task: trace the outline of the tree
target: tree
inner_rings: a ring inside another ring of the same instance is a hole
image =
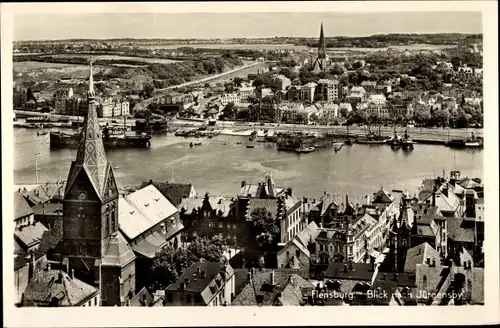
[[[235,77],[233,80],[233,84],[237,87],[241,87],[242,83],[244,80],[240,77]]]
[[[433,111],[431,115],[432,119],[434,125],[441,126],[445,127],[449,125],[449,119],[450,115],[448,111],[445,109],[438,109],[434,111]]]
[[[330,74],[337,75],[343,75],[344,71],[344,69],[341,65],[337,64],[336,63],[330,71]]]
[[[253,230],[255,234],[256,238],[257,245],[264,251],[272,249],[272,247],[276,245],[280,230],[271,212],[264,207],[260,207],[253,210],[251,215],[253,222]]]
[[[167,247],[160,251],[154,260],[150,268],[151,276],[149,284],[153,289],[164,289],[170,284],[176,281],[185,269],[202,258],[209,262],[218,262],[222,260],[223,256],[223,249],[225,245],[221,236],[215,236],[211,239],[205,238],[197,238],[186,248],[179,248],[176,250],[171,247]]]
[[[431,120],[431,116],[430,112],[422,108],[418,108],[420,109],[415,110],[414,115],[415,122],[419,123],[428,124],[428,122]]]
[[[319,102],[324,101],[324,99],[323,95],[319,94],[318,94],[314,96],[314,102]]]
[[[145,82],[147,83],[144,83],[142,91],[146,99],[147,98],[151,98],[154,90],[155,89],[154,85],[150,82]]]
[[[342,117],[347,118],[349,113],[347,108],[345,107],[341,107],[339,110],[339,112],[341,116]]]

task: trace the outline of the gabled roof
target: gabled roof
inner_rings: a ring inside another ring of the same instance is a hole
[[[25,289],[23,297],[23,304],[30,306],[34,306],[45,303],[47,304],[55,298],[58,299],[57,306],[79,306],[99,293],[98,289],[83,282],[76,278],[73,278],[66,273],[60,270],[50,270],[42,269],[36,271]]]
[[[135,256],[133,250],[120,232],[116,232],[105,240],[106,245],[103,252],[102,263],[103,266],[116,266],[123,267],[132,261],[135,260]]]
[[[26,226],[15,230],[14,234],[17,239],[21,242],[21,246],[27,249],[28,248],[33,246],[40,242],[41,239],[44,232],[49,231],[42,223],[36,222],[35,224]]]
[[[14,220],[16,220],[20,218],[28,216],[34,213],[33,209],[30,207],[26,200],[18,191],[14,192]]]
[[[36,215],[53,215],[62,216],[63,207],[62,203],[41,203],[39,204],[38,204],[33,207],[34,213]]]
[[[467,228],[461,227],[464,220],[463,218],[450,218],[447,220],[448,226],[448,238],[457,242],[473,243],[475,239],[474,233],[474,229]]]
[[[467,178],[463,179],[465,180],[460,181],[459,185],[464,188],[467,189],[472,189],[477,187],[481,185],[480,184],[471,179]]]
[[[387,191],[385,189],[381,188],[380,190],[375,193],[374,194],[373,198],[372,203],[391,203],[394,201],[394,197]]]
[[[139,307],[143,306],[152,306],[153,302],[153,297],[144,286],[139,292],[130,299],[130,301],[129,305],[131,306],[135,306]]]
[[[199,261],[194,263],[184,271],[177,281],[169,285],[166,289],[166,291],[180,291],[181,289],[180,283],[185,283],[185,290],[194,293],[199,294],[203,300],[205,304],[209,304],[219,289],[223,287],[226,282],[234,275],[234,269],[229,265],[225,266],[225,271],[222,263],[216,262],[211,262]],[[204,278],[197,274],[198,268],[206,274]],[[225,272],[225,277],[222,277],[221,272]],[[185,277],[190,281],[186,283]]]
[[[62,218],[57,220],[54,220],[51,228],[49,231],[45,231],[42,235],[40,243],[38,247],[38,252],[42,254],[46,254],[50,250],[55,250],[58,244],[62,242],[63,232],[63,222]]]
[[[177,208],[173,205],[152,185],[149,185],[126,196],[125,195],[125,200],[142,214],[149,222],[150,227],[153,227],[166,219],[178,213]]]
[[[247,283],[240,293],[236,297],[231,304],[233,306],[246,306],[257,305],[257,295],[263,298],[263,306],[273,305],[278,297],[277,291],[283,292],[290,283],[290,278],[291,276],[298,288],[313,288],[314,286],[300,275],[300,270],[292,269],[261,269],[263,270],[256,271],[251,281]],[[275,285],[271,285],[271,274],[274,270],[274,275]],[[290,301],[288,299],[285,303]]]
[[[145,231],[152,227],[155,223],[150,221],[143,215],[139,209],[129,202],[122,196],[120,196],[118,202],[118,207],[119,211],[118,215],[118,219],[120,230],[131,240],[135,238]]]
[[[405,272],[416,272],[416,268],[417,264],[422,264],[426,263],[428,257],[431,261],[431,264],[433,259],[438,266],[441,258],[439,253],[431,246],[426,242],[417,246],[410,248],[407,252],[405,264],[404,269]]]
[[[347,264],[347,270],[344,270],[344,263],[330,263],[325,273],[325,278],[334,279],[354,280],[367,281],[371,282],[375,271],[372,270],[372,265],[368,263],[352,263],[354,271],[349,268],[349,264]]]
[[[158,231],[154,231],[136,244],[132,248],[135,252],[139,254],[148,258],[155,258],[158,251],[159,251],[163,248],[167,241]]]
[[[168,199],[172,201],[176,199],[181,199],[184,197],[188,197],[193,187],[192,184],[174,183],[156,182],[152,182],[153,185]],[[141,188],[147,186],[150,182],[145,182],[141,184]],[[217,110],[214,111],[217,113]]]

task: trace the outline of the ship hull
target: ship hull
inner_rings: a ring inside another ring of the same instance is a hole
[[[117,137],[111,136],[107,139],[103,139],[103,144],[106,149],[117,148],[147,148],[151,147],[150,136],[137,136]],[[78,134],[65,134],[54,132],[50,132],[50,147],[54,149],[63,148],[78,148],[80,142]]]

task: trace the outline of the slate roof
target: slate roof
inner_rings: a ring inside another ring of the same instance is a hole
[[[29,225],[15,230],[14,234],[17,239],[21,242],[21,246],[26,249],[35,245],[41,241],[43,233],[49,231],[41,222],[37,222],[33,225]]]
[[[286,195],[285,200],[285,206],[288,214],[289,213],[290,213],[296,209],[301,204],[301,200],[294,196]]]
[[[185,286],[185,290],[194,293],[199,294],[205,304],[209,304],[219,289],[223,287],[225,282],[231,278],[234,274],[234,269],[229,265],[226,266],[225,275],[225,279],[222,278],[221,271],[223,267],[221,263],[217,262],[209,262],[199,261],[194,263],[184,271],[177,281],[169,285],[166,289],[166,291],[176,291],[181,290],[180,285],[181,283],[185,283],[185,278],[189,278],[189,282]],[[205,278],[203,278],[197,274],[198,267],[205,272]],[[213,292],[210,286],[214,286],[216,288]]]
[[[178,213],[177,208],[170,203],[153,185],[149,185],[124,197],[119,197],[119,221],[120,229],[129,239],[133,239],[146,231]],[[176,225],[181,225],[180,222]]]
[[[63,232],[63,219],[55,220],[54,221],[50,230],[43,233],[41,239],[40,244],[38,247],[38,252],[45,254],[50,250],[55,250],[58,244],[62,242]]]
[[[398,286],[418,287],[417,286],[416,281],[416,274],[414,273],[404,273],[384,272],[378,272],[377,275],[374,280],[374,284],[378,281],[390,281],[394,283]]]
[[[153,301],[153,297],[144,286],[138,293],[133,296],[130,300],[129,306],[142,307],[148,306],[152,306],[154,302]]]
[[[426,262],[429,257],[431,261],[435,260],[437,264],[441,259],[439,252],[435,250],[432,246],[426,242],[411,248],[407,252],[406,259],[404,269],[405,272],[416,272],[416,268],[417,264],[422,264]]]
[[[158,232],[154,231],[154,232],[150,234],[133,246],[132,249],[137,253],[146,257],[150,258],[154,258],[159,250],[166,244],[167,240]]]
[[[275,220],[278,216],[278,200],[276,199],[263,199],[251,198],[249,201],[247,215],[247,220],[251,220],[251,213],[252,213],[254,209],[261,208],[266,208],[272,215]]]
[[[20,218],[28,216],[34,213],[33,209],[30,207],[26,200],[18,191],[14,192],[14,220],[16,220]]]
[[[81,281],[76,278],[72,278],[66,273],[60,270],[52,270],[42,269],[36,271],[26,287],[23,297],[23,304],[31,306],[37,306],[36,302],[47,303],[51,301],[54,297],[58,299],[58,306],[79,306],[81,305],[99,293],[98,289]]]
[[[175,203],[177,199],[181,199],[185,197],[189,197],[192,188],[192,184],[175,183],[161,182],[152,182],[153,185],[170,201],[176,205]],[[140,188],[146,187],[150,182],[143,182]]]
[[[129,202],[122,196],[120,196],[118,202],[118,210],[119,208],[118,218],[120,230],[130,239],[134,239],[135,238],[142,233],[152,227],[155,223],[150,221],[142,214],[140,210],[136,208],[133,204]]]
[[[372,265],[368,263],[353,263],[353,270],[349,270],[349,264],[347,264],[347,271],[344,270],[344,263],[330,263],[325,273],[325,278],[332,279],[354,280],[365,281],[371,281],[375,272],[372,269]]]
[[[375,193],[374,194],[373,198],[372,203],[392,203],[394,200],[394,196],[392,195],[386,190],[382,188],[380,190]]]
[[[457,242],[467,242],[471,243],[474,242],[474,229],[465,228],[461,227],[464,220],[463,218],[454,218],[448,218],[448,238]]]
[[[130,203],[140,210],[142,214],[146,217],[155,225],[165,219],[179,212],[177,208],[170,203],[153,185],[149,185],[130,194],[125,197]]]
[[[464,188],[467,189],[472,189],[477,187],[481,185],[480,184],[476,182],[471,179],[467,178],[465,178],[465,179],[459,182],[459,185]]]
[[[41,203],[39,204],[38,204],[33,207],[34,213],[36,215],[53,215],[62,216],[63,207],[62,203]]]
[[[263,300],[263,305],[274,305],[277,300],[282,305],[286,305],[295,303],[292,297],[292,292],[288,290],[286,294],[282,294],[290,282],[290,276],[296,283],[298,288],[310,288],[314,287],[310,282],[305,279],[299,274],[301,270],[289,269],[264,269],[260,271],[256,270],[251,282],[246,284],[242,291],[236,297],[231,304],[233,306],[250,306],[258,304],[257,300],[258,294]],[[271,272],[274,272],[275,286],[271,285]],[[278,291],[281,291],[281,299],[278,298]]]
[[[121,233],[122,232],[118,232],[110,236],[109,236],[105,242],[107,244],[104,250],[102,260],[102,266],[116,266],[123,267],[135,259],[134,253],[132,249]]]

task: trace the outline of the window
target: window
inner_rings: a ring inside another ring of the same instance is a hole
[[[300,250],[296,250],[296,257],[299,258],[300,258]]]
[[[97,306],[97,297],[95,297],[94,300],[94,306]]]
[[[219,228],[223,228],[223,223],[221,222],[219,222],[218,226]]]

